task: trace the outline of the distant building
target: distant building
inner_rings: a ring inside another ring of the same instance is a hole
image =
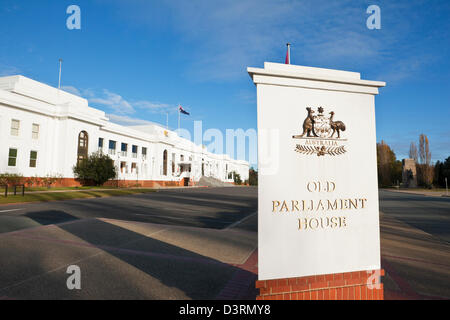
[[[91,153],[99,151],[109,155],[114,161],[119,173],[116,182],[126,185],[140,184],[142,186],[166,186],[195,185],[202,176],[213,177],[225,182],[233,182],[233,172],[237,172],[243,181],[247,180],[249,175],[249,164],[245,161],[234,160],[226,155],[219,155],[208,152],[204,146],[198,146],[186,139],[179,137],[176,133],[156,124],[128,127],[111,123],[103,111],[89,107],[87,100],[22,76],[0,77],[0,173],[16,173],[28,177],[61,176],[60,184],[66,186],[79,185],[74,178],[72,168],[77,162],[83,160]]]
[[[409,188],[413,188],[417,187],[417,176],[416,163],[414,159],[403,159],[402,164],[402,181],[403,187]]]

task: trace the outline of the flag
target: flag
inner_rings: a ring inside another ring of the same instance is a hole
[[[179,112],[185,114],[186,115],[190,115],[190,113],[184,110],[180,104],[179,108]]]

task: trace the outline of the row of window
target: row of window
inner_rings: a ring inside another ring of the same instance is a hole
[[[9,149],[8,160],[8,166],[13,167],[15,167],[17,164],[18,153],[18,149],[12,148]],[[36,168],[37,164],[37,158],[38,152],[36,151],[30,151],[29,163],[29,167],[32,168]]]
[[[19,136],[20,130],[20,120],[12,119],[11,122],[11,129],[10,134],[13,136]],[[36,140],[40,138],[39,137],[40,125],[38,124],[33,123],[32,126],[32,139]]]
[[[117,142],[113,140],[109,140],[109,154],[111,155],[115,155],[116,153]],[[128,154],[128,144],[126,143],[121,143],[120,155],[126,157]],[[132,145],[131,152],[132,150],[132,157],[137,159],[138,155],[138,151],[139,147],[136,145]],[[98,147],[101,151],[103,149],[104,145],[104,138],[99,138]],[[142,147],[141,152],[143,158],[145,159],[147,155],[147,149],[146,147]]]

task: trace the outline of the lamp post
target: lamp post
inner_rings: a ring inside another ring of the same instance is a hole
[[[445,177],[446,189],[446,195],[448,196],[449,195],[448,192],[448,188],[447,177]]]

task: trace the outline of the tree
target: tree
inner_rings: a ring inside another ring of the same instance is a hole
[[[249,185],[252,186],[257,186],[258,184],[258,172],[252,168],[250,168],[249,173]]]
[[[109,180],[116,177],[116,169],[113,161],[109,156],[99,152],[92,154],[86,159],[78,163],[73,169],[76,178],[81,181],[82,184],[87,185],[102,185]]]
[[[234,171],[233,173],[234,181],[235,185],[241,185],[242,183],[242,182],[240,174],[239,174]]]
[[[431,189],[432,185],[434,176],[434,169],[431,163],[431,153],[429,147],[429,141],[426,135],[421,134],[419,138],[419,164],[417,167],[417,172],[418,184],[426,187]]]
[[[447,183],[450,183],[450,157],[448,157],[444,162],[438,161],[436,163],[434,167],[434,174],[435,172],[434,178],[434,182],[436,186],[440,187],[444,187],[446,186],[445,182],[445,178],[447,178]]]
[[[396,184],[396,182],[401,180],[401,162],[396,160],[396,155],[388,145],[382,140],[381,143],[377,143],[377,154],[378,176],[379,186],[390,186]]]
[[[409,153],[409,157],[410,159],[414,159],[417,164],[418,162],[418,152],[416,144],[413,142],[411,142]]]

